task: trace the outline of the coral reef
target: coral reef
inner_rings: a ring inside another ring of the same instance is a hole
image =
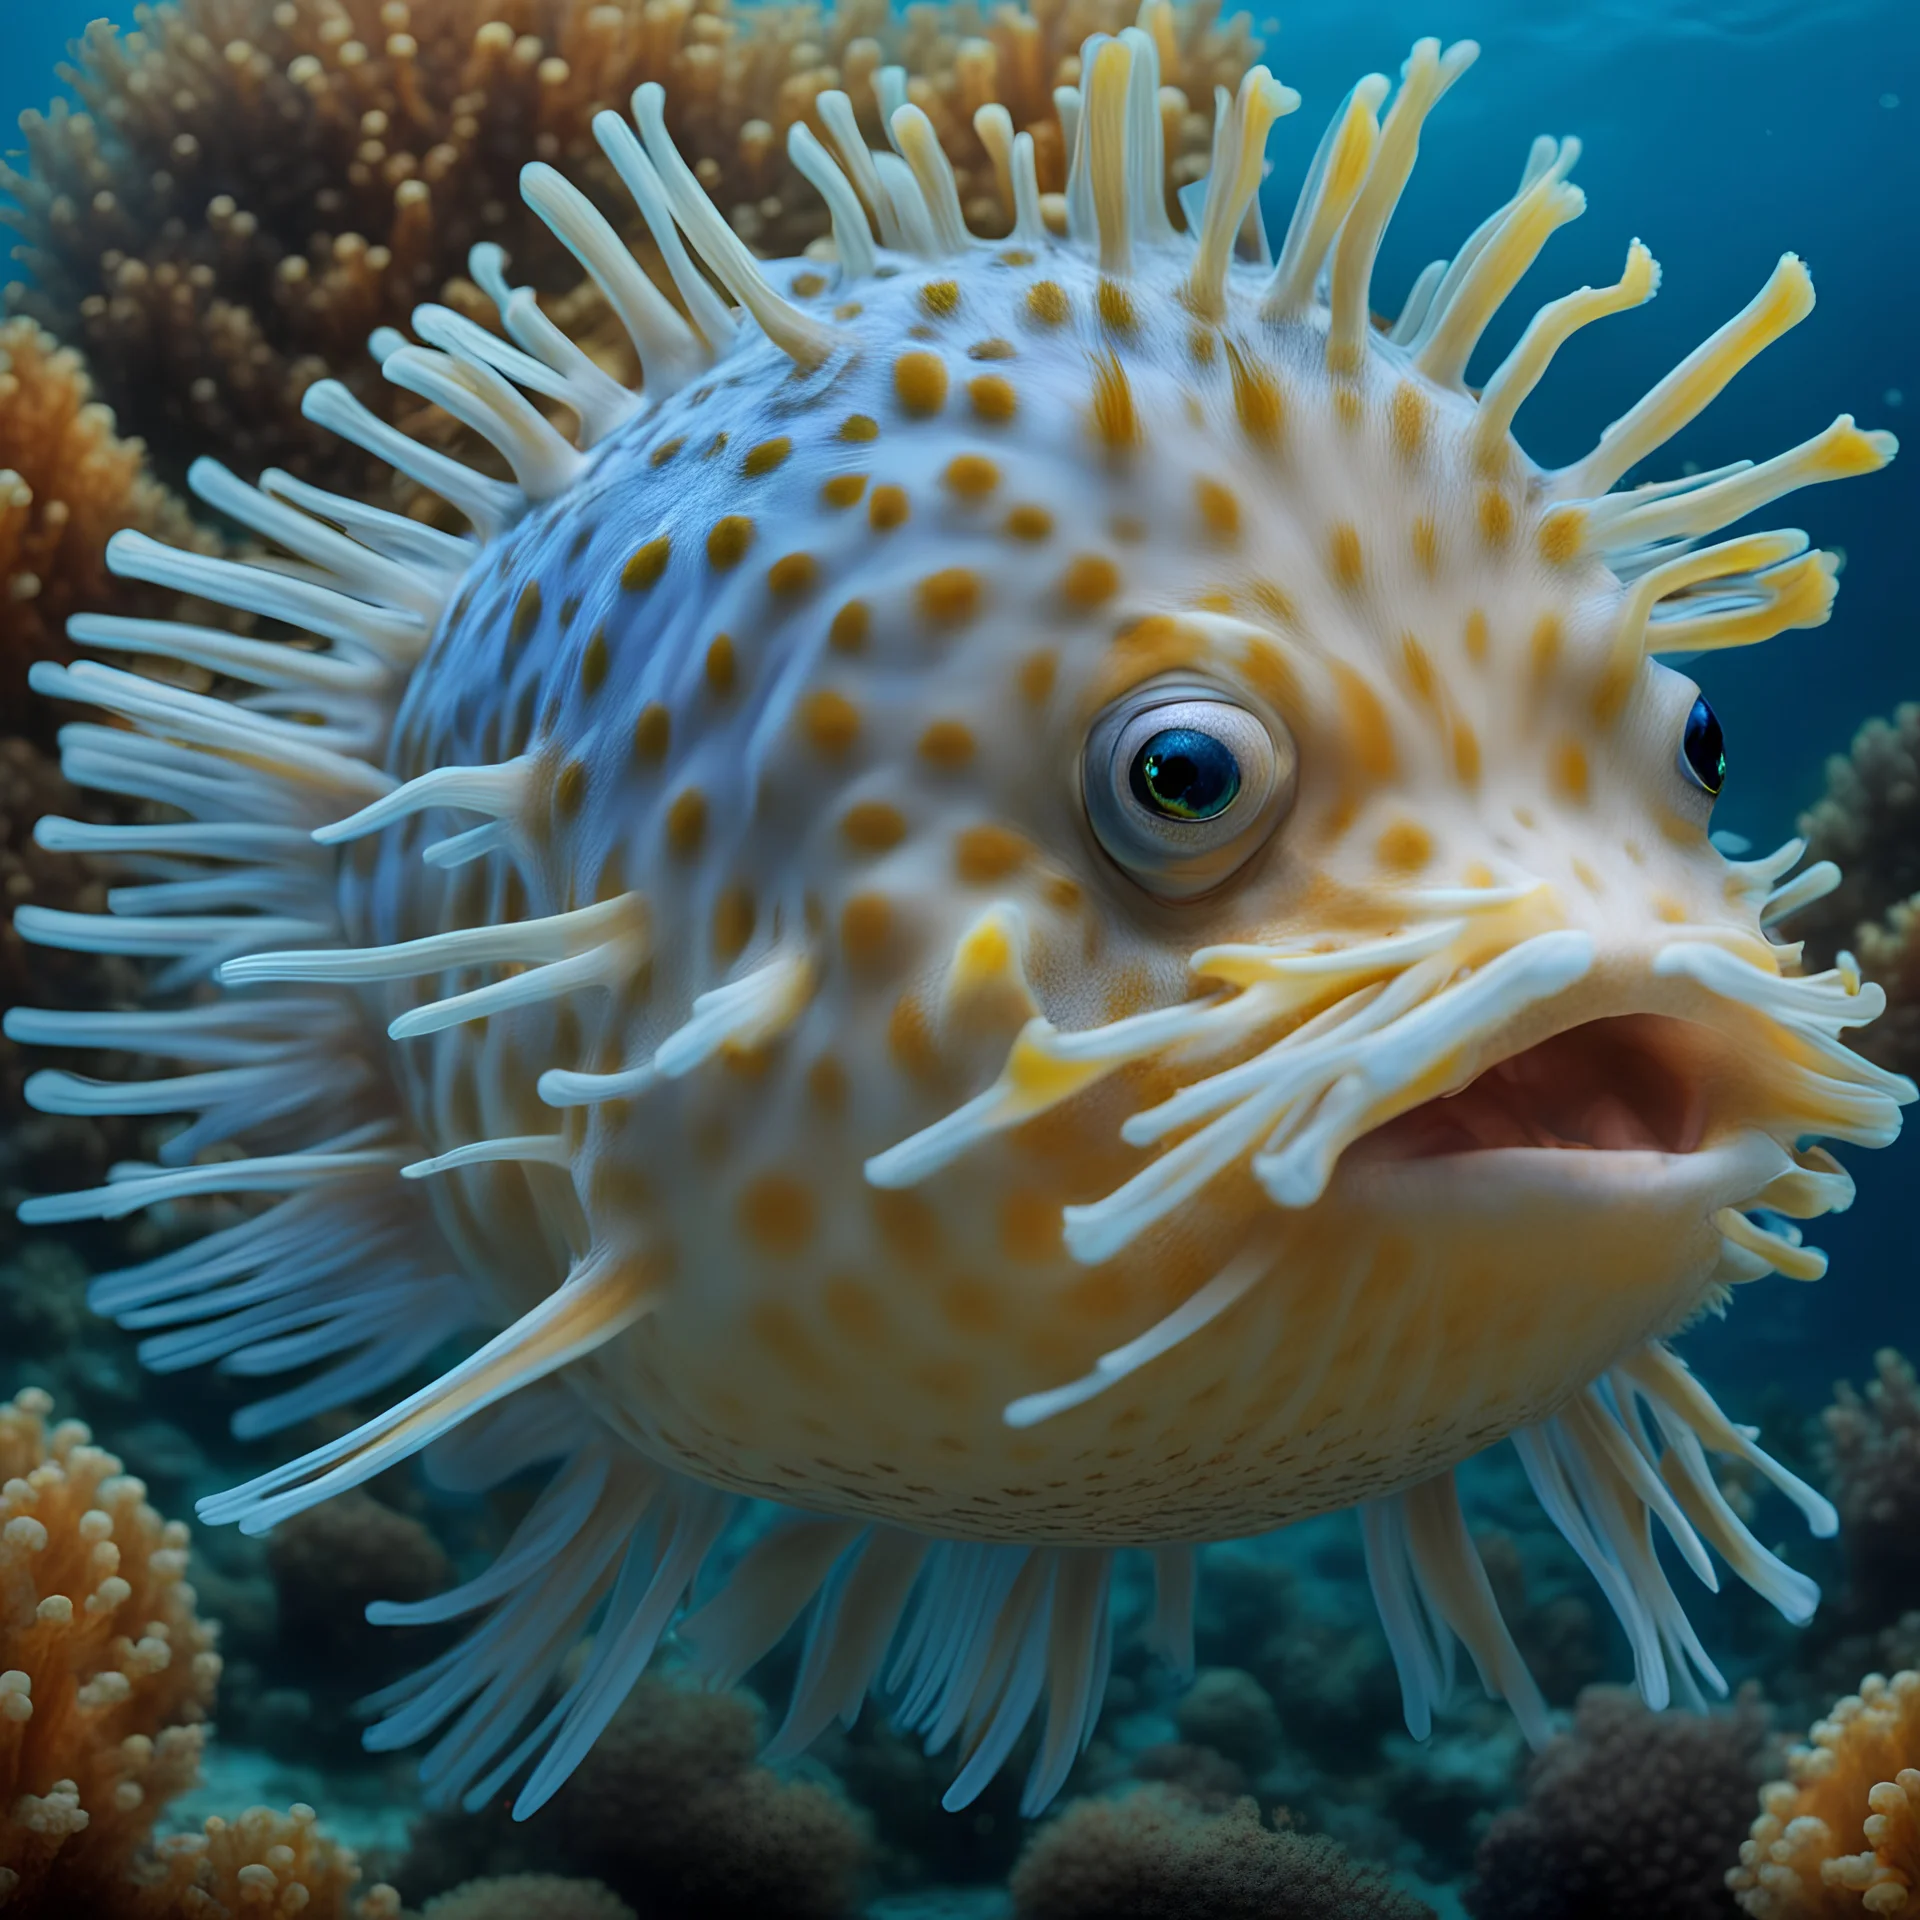
[[[1755,1790],[1770,1764],[1766,1714],[1755,1695],[1744,1694],[1731,1711],[1704,1715],[1672,1710],[1656,1715],[1625,1689],[1599,1687],[1582,1694],[1571,1733],[1560,1736],[1528,1765],[1524,1803],[1497,1817],[1479,1847],[1476,1876],[1464,1896],[1474,1920],[1612,1920],[1629,1914],[1656,1920],[1707,1920],[1730,1913],[1724,1878],[1751,1818]]]
[[[157,1842],[151,1858],[137,1865],[130,1885],[107,1906],[93,1910],[96,1920],[264,1920],[267,1916],[300,1916],[300,1920],[397,1920],[401,1910],[397,1892],[380,1882],[356,1896],[361,1871],[355,1854],[326,1836],[312,1807],[296,1803],[285,1815],[264,1807],[253,1808],[232,1821],[210,1818],[200,1833],[170,1835]]]
[[[1331,1840],[1268,1827],[1251,1799],[1220,1815],[1203,1812],[1179,1792],[1164,1786],[1141,1786],[1117,1798],[1074,1800],[1035,1835],[1016,1866],[1011,1883],[1015,1920],[1362,1920],[1416,1920],[1432,1911],[1373,1871],[1357,1865]]]
[[[426,1902],[422,1920],[635,1920],[635,1911],[599,1882],[535,1874],[472,1881]]]
[[[1183,1739],[1256,1771],[1272,1758],[1280,1740],[1280,1723],[1272,1699],[1254,1676],[1238,1668],[1203,1668],[1175,1707],[1175,1719]]]
[[[1890,1347],[1875,1354],[1876,1375],[1863,1394],[1844,1381],[1836,1385],[1834,1402],[1822,1413],[1821,1463],[1828,1489],[1839,1512],[1849,1574],[1847,1602],[1851,1615],[1869,1625],[1884,1624],[1909,1607],[1920,1590],[1920,1390],[1912,1364]]]
[[[1762,1811],[1726,1880],[1745,1912],[1759,1920],[1842,1920],[1845,1916],[1912,1913],[1920,1880],[1920,1671],[1907,1670],[1893,1676],[1868,1675],[1857,1694],[1842,1698],[1787,1757],[1787,1778],[1769,1784],[1761,1794]]]
[[[710,0],[165,0],[130,34],[96,22],[63,72],[86,107],[25,116],[27,170],[0,172],[35,286],[14,296],[63,337],[85,345],[120,416],[178,463],[210,451],[245,471],[276,464],[366,498],[392,477],[300,417],[301,393],[326,371],[385,405],[365,347],[371,329],[400,323],[423,298],[473,306],[466,256],[483,239],[505,246],[519,280],[553,296],[577,289],[579,270],[519,199],[516,176],[529,157],[563,167],[646,254],[651,243],[592,138],[591,119],[649,79],[668,83],[675,138],[737,231],[763,251],[793,252],[826,233],[826,213],[787,160],[786,132],[824,88],[845,87],[871,139],[880,140],[876,71],[899,60],[960,173],[963,205],[983,231],[1003,222],[990,163],[970,124],[974,106],[997,95],[1035,136],[1043,188],[1065,183],[1052,85],[1075,78],[1084,35],[1133,23],[1135,0],[1054,0],[1029,12],[922,6],[897,19],[875,0],[833,7],[741,7]],[[1205,173],[1214,85],[1233,86],[1258,52],[1244,16],[1217,26],[1212,5],[1157,11],[1172,186]]]

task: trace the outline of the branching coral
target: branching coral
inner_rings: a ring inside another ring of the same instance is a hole
[[[1376,1872],[1353,1863],[1333,1841],[1266,1827],[1251,1799],[1220,1815],[1204,1813],[1173,1789],[1147,1785],[1117,1798],[1074,1800],[1033,1838],[1011,1877],[1016,1920],[1319,1920],[1416,1920],[1432,1911]]]
[[[1912,1364],[1890,1347],[1875,1355],[1876,1377],[1861,1394],[1845,1381],[1836,1385],[1834,1402],[1823,1412],[1822,1464],[1830,1493],[1840,1514],[1850,1574],[1848,1600],[1865,1624],[1880,1624],[1909,1606],[1920,1591],[1920,1390]]]
[[[360,1873],[357,1856],[325,1835],[312,1808],[297,1803],[286,1814],[256,1806],[233,1821],[210,1818],[201,1833],[167,1836],[137,1868],[130,1885],[98,1920],[271,1920],[298,1915],[301,1920],[395,1920],[402,1910],[395,1890],[381,1883],[356,1896]]]
[[[1762,1812],[1726,1881],[1744,1910],[1758,1920],[1846,1920],[1846,1916],[1908,1914],[1920,1910],[1920,1708],[1920,1672],[1904,1671],[1891,1678],[1869,1674],[1857,1695],[1843,1697],[1788,1756],[1787,1778],[1768,1785],[1761,1794]]]
[[[1464,1900],[1475,1920],[1617,1920],[1617,1916],[1659,1916],[1659,1920],[1708,1920],[1729,1912],[1724,1877],[1751,1817],[1755,1787],[1766,1769],[1767,1719],[1757,1700],[1745,1696],[1733,1711],[1708,1715],[1651,1712],[1624,1689],[1592,1688],[1581,1697],[1572,1733],[1559,1737],[1530,1764],[1525,1803],[1497,1817],[1480,1845],[1475,1878]]]
[[[49,1427],[50,1397],[29,1389],[0,1410],[0,1662],[0,1890],[12,1914],[106,1913],[164,1802],[192,1782],[219,1671],[212,1627],[197,1617],[193,1589],[185,1583],[187,1529],[162,1519],[145,1500],[145,1489],[75,1421]]]
[[[667,82],[675,134],[712,196],[752,245],[789,252],[826,233],[825,212],[787,160],[786,131],[825,87],[845,86],[873,140],[881,139],[875,74],[899,60],[959,170],[963,204],[983,230],[1003,221],[990,163],[970,124],[973,107],[997,95],[1036,137],[1042,187],[1062,187],[1065,167],[1051,87],[1075,76],[1084,35],[1133,23],[1134,0],[1042,0],[1030,12],[920,6],[895,19],[878,0],[847,0],[838,8],[734,8],[724,0],[169,0],[140,11],[138,32],[93,26],[67,75],[87,109],[26,116],[27,172],[0,173],[37,287],[19,296],[59,334],[86,344],[123,419],[178,461],[211,451],[246,471],[277,463],[364,497],[389,477],[300,418],[300,394],[326,370],[381,398],[365,349],[367,335],[464,276],[473,243],[496,240],[513,256],[517,280],[552,296],[577,287],[579,271],[519,199],[516,176],[530,157],[562,166],[646,252],[644,230],[592,138],[591,119],[649,79]],[[1173,185],[1205,172],[1213,86],[1233,86],[1258,51],[1242,18],[1221,29],[1208,5],[1157,10]]]

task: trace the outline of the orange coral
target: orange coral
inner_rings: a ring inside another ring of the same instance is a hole
[[[1920,1910],[1920,1672],[1902,1671],[1890,1680],[1876,1673],[1863,1680],[1858,1694],[1842,1698],[1788,1757],[1788,1777],[1761,1790],[1762,1812],[1727,1879],[1743,1910],[1761,1920],[1845,1920],[1846,1916],[1903,1914]]]
[[[380,1882],[355,1898],[360,1875],[357,1856],[325,1835],[311,1806],[295,1804],[286,1815],[259,1806],[230,1821],[210,1817],[201,1833],[174,1835],[161,1840],[112,1909],[111,1920],[269,1920],[269,1916],[300,1916],[300,1920],[396,1920],[402,1909],[395,1889]]]

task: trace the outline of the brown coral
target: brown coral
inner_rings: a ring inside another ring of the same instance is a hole
[[[1253,1920],[1431,1920],[1431,1910],[1375,1871],[1355,1864],[1332,1840],[1266,1827],[1253,1800],[1243,1800],[1223,1815],[1203,1812],[1171,1788],[1145,1785],[1114,1799],[1074,1800],[1033,1838],[1013,1873],[1011,1887],[1016,1920]]]
[[[1920,1389],[1912,1364],[1890,1347],[1875,1355],[1876,1377],[1861,1394],[1846,1382],[1836,1384],[1834,1401],[1822,1414],[1821,1462],[1829,1490],[1839,1511],[1849,1570],[1848,1605],[1867,1624],[1882,1623],[1907,1608],[1920,1591]]]
[[[144,1486],[72,1420],[49,1428],[50,1396],[28,1389],[0,1410],[0,1662],[0,1862],[0,1894],[10,1914],[106,1913],[166,1799],[192,1784],[219,1670],[212,1626],[198,1618],[185,1574],[187,1529],[161,1518],[146,1501]]]
[[[1761,1920],[1846,1920],[1847,1916],[1920,1912],[1920,1671],[1902,1671],[1890,1680],[1876,1673],[1863,1680],[1858,1694],[1844,1697],[1787,1758],[1787,1778],[1768,1785],[1761,1794],[1762,1810],[1727,1881],[1745,1912]]]
[[[422,1920],[635,1920],[634,1910],[599,1882],[539,1874],[524,1874],[472,1881],[426,1902]]]

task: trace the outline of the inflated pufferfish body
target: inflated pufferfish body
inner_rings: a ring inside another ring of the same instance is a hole
[[[965,1753],[950,1802],[971,1798],[1046,1701],[1028,1805],[1051,1798],[1098,1713],[1113,1550],[1154,1551],[1163,1639],[1183,1657],[1195,1543],[1362,1504],[1371,1572],[1417,1733],[1426,1729],[1454,1634],[1537,1737],[1545,1720],[1459,1516],[1452,1467],[1504,1436],[1624,1621],[1648,1698],[1717,1678],[1651,1550],[1649,1515],[1709,1581],[1708,1545],[1795,1618],[1815,1597],[1726,1507],[1702,1448],[1746,1456],[1827,1526],[1831,1511],[1732,1428],[1662,1342],[1740,1281],[1821,1266],[1786,1223],[1847,1203],[1850,1183],[1812,1136],[1882,1144],[1914,1090],[1841,1044],[1881,1003],[1852,970],[1805,980],[1763,929],[1833,878],[1723,859],[1706,835],[1722,763],[1711,709],[1653,654],[1743,644],[1826,618],[1834,567],[1795,533],[1697,543],[1792,487],[1882,465],[1893,444],[1843,421],[1780,460],[1615,495],[1610,488],[1812,303],[1798,262],[1563,472],[1528,462],[1509,424],[1562,338],[1654,290],[1637,241],[1619,284],[1546,307],[1476,400],[1462,376],[1487,320],[1579,198],[1570,143],[1538,142],[1517,194],[1377,332],[1367,284],[1427,112],[1473,55],[1422,42],[1383,121],[1384,80],[1363,80],[1329,129],[1276,264],[1251,209],[1270,123],[1296,102],[1260,68],[1220,111],[1212,177],[1178,233],[1164,210],[1153,34],[1092,40],[1060,111],[1075,165],[1063,201],[1042,203],[1029,138],[983,108],[1013,232],[975,242],[926,117],[899,104],[877,155],[834,94],[792,148],[834,213],[833,258],[757,266],[707,204],[665,134],[657,87],[596,129],[659,239],[684,318],[557,174],[530,167],[526,190],[626,320],[647,371],[639,401],[602,376],[481,250],[474,263],[516,345],[431,307],[379,347],[388,373],[494,439],[518,485],[457,469],[320,388],[312,410],[442,491],[477,527],[459,542],[268,475],[259,492],[206,468],[200,490],[301,563],[267,573],[116,543],[119,566],[302,624],[326,652],[93,620],[83,639],[214,664],[267,690],[235,710],[98,668],[41,671],[45,690],[99,700],[141,728],[137,787],[198,821],[110,845],[174,861],[104,924],[22,915],[31,935],[176,954],[235,989],[217,1004],[123,1020],[22,1015],[22,1035],[172,1049],[214,1070],[131,1094],[43,1074],[43,1105],[135,1098],[203,1114],[161,1169],[33,1208],[66,1219],[220,1187],[287,1195],[252,1221],[99,1286],[165,1365],[219,1355],[248,1370],[347,1356],[254,1415],[263,1428],[393,1380],[461,1326],[503,1328],[451,1372],[352,1434],[205,1507],[261,1528],[427,1444],[455,1485],[556,1459],[554,1479],[494,1572],[397,1620],[493,1609],[464,1647],[391,1693],[379,1745],[451,1724],[427,1764],[437,1793],[478,1803],[533,1757],[523,1811],[549,1795],[613,1711],[747,1495],[791,1507],[686,1627],[715,1673],[732,1677],[812,1610],[786,1748],[885,1685],[908,1722]],[[603,1602],[592,1656],[542,1720],[544,1690]],[[101,729],[73,729],[73,772],[103,772]],[[253,1156],[189,1168],[199,1147],[232,1136]],[[522,393],[578,415],[576,447]]]

